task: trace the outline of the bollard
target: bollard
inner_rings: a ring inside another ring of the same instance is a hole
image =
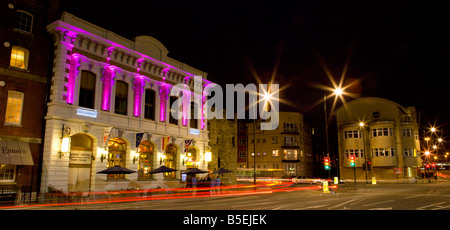
[[[376,181],[376,177],[372,177],[372,184],[377,184]]]
[[[326,193],[330,193],[328,185],[328,181],[326,180],[324,181],[323,182],[323,192]]]
[[[334,177],[334,184],[339,184],[339,182],[338,177]]]

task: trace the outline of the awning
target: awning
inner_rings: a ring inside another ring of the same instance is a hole
[[[11,165],[34,165],[29,145],[29,143],[22,142],[4,141],[0,140],[0,164]]]

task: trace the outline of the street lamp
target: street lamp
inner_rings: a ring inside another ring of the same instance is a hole
[[[364,157],[365,171],[366,181],[366,185],[368,182],[368,167],[370,167],[367,163],[367,154],[366,150],[365,135],[365,124],[364,122],[360,122],[359,125],[362,130],[361,129],[363,141]]]
[[[256,133],[256,116],[253,120],[253,145],[254,149],[253,154],[254,163],[253,168],[254,172],[253,173],[254,185],[256,185]],[[263,92],[263,96],[264,104],[265,109],[269,110],[270,106],[269,105],[270,101],[272,98],[271,90],[269,87],[271,86],[268,86],[267,91]]]
[[[326,152],[329,156],[329,144],[328,125],[328,121],[327,108],[326,104],[327,98],[326,94],[324,92],[324,107],[325,125],[326,143]],[[334,95],[337,97],[341,97],[342,96],[344,92],[342,88],[340,87],[336,87],[336,88],[332,90]],[[336,165],[337,175],[339,178],[339,157],[336,157]]]

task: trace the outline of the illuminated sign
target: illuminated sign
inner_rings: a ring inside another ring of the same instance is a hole
[[[195,135],[199,135],[200,131],[199,129],[195,129],[191,128],[189,132],[191,134]]]
[[[97,110],[88,109],[84,108],[77,108],[77,115],[80,116],[95,118],[97,118]]]

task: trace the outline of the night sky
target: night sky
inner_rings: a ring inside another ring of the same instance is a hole
[[[265,84],[276,70],[275,79],[281,87],[288,86],[279,97],[289,101],[288,105],[281,105],[283,110],[296,110],[306,113],[323,115],[323,104],[313,105],[320,101],[326,91],[313,86],[318,84],[332,86],[325,69],[329,71],[338,83],[346,65],[344,85],[353,82],[354,86],[346,90],[360,97],[372,96],[386,98],[406,107],[415,106],[420,112],[422,126],[436,125],[448,130],[450,113],[448,72],[450,52],[450,9],[444,2],[416,1],[393,2],[373,1],[356,2],[340,1],[333,2],[313,1],[89,1],[84,0],[70,1],[63,0],[62,5],[65,11],[129,39],[142,35],[149,35],[161,41],[169,51],[168,56],[208,73],[208,79],[218,84],[256,83],[254,72]],[[449,141],[450,135],[444,131],[444,135]],[[345,97],[347,102],[355,98]],[[330,109],[332,100],[327,102]]]

